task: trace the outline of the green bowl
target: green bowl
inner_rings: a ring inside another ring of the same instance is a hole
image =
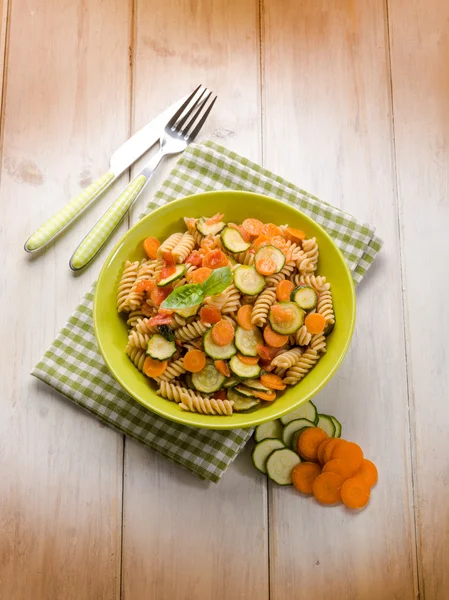
[[[278,418],[312,398],[334,375],[346,354],[352,336],[355,320],[355,293],[351,274],[341,253],[329,236],[318,224],[294,208],[280,201],[252,193],[236,191],[220,191],[194,195],[172,202],[156,210],[140,221],[125,234],[109,255],[102,269],[96,286],[93,315],[95,331],[100,350],[107,365],[114,377],[129,394],[148,409],[168,419],[191,426],[215,429],[245,428]],[[142,242],[147,236],[155,236],[162,239],[175,232],[185,230],[183,216],[193,217],[210,216],[218,211],[225,212],[225,219],[241,223],[245,218],[254,217],[266,222],[289,225],[304,230],[308,237],[316,237],[320,250],[319,273],[326,276],[332,287],[336,320],[335,328],[328,337],[328,351],[300,383],[286,390],[281,397],[271,404],[250,413],[235,413],[230,416],[202,415],[183,411],[176,403],[168,401],[158,396],[148,378],[138,371],[124,352],[127,341],[127,328],[125,319],[116,312],[116,291],[125,260],[138,260],[144,257]]]

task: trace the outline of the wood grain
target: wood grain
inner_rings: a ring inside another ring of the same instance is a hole
[[[0,289],[0,369],[2,376],[0,411],[0,597],[15,600],[70,600],[113,599],[119,597],[123,437],[104,427],[29,375],[32,366],[36,363],[93,280],[100,267],[100,261],[80,277],[71,276],[67,262],[77,242],[108,201],[105,197],[53,246],[41,256],[33,260],[22,250],[26,237],[68,199],[106,169],[109,154],[127,137],[129,125],[128,45],[130,17],[126,3],[116,0],[106,3],[95,2],[19,0],[11,4],[10,38],[4,101],[1,177],[1,202],[0,247],[4,283]]]
[[[319,410],[336,415],[343,423],[343,435],[360,443],[379,468],[380,480],[367,510],[353,515],[341,508],[326,509],[290,490],[273,487],[269,496],[270,522],[271,598],[275,600],[286,598],[322,598],[371,600],[378,599],[412,599],[416,594],[413,516],[411,508],[409,434],[401,295],[400,258],[394,188],[388,54],[384,4],[374,2],[359,4],[350,0],[334,3],[331,9],[326,1],[284,1],[266,0],[264,20],[264,67],[265,71],[264,124],[264,153],[266,165],[322,198],[376,224],[385,242],[381,257],[358,290],[358,309],[356,329],[350,351],[338,374],[316,399]]]
[[[123,595],[125,599],[172,598],[179,600],[215,598],[268,599],[268,560],[266,482],[254,473],[247,449],[233,464],[219,484],[205,484],[157,455],[127,440],[125,459],[125,490],[123,546]],[[149,111],[160,110],[181,93],[186,93],[201,82],[219,94],[219,99],[199,139],[211,138],[260,161],[260,132],[257,16],[257,3],[252,0],[178,3],[174,0],[162,2],[137,2],[136,20],[134,74],[134,126],[139,127],[147,120]],[[163,172],[157,181],[153,181],[133,215],[133,220],[163,177]],[[165,174],[171,166],[166,163]]]
[[[414,441],[416,514],[418,531],[421,595],[427,600],[444,600],[449,597],[448,557],[449,553],[449,489],[448,442],[449,414],[447,406],[449,392],[448,350],[449,322],[446,301],[449,291],[449,283],[446,275],[449,258],[447,227],[449,220],[448,185],[449,117],[448,107],[449,85],[447,58],[449,51],[449,4],[433,0],[426,2],[391,0],[390,5],[390,24],[393,96],[395,113],[397,171],[407,320],[407,337],[410,395]],[[424,271],[426,275],[425,286],[422,281]]]

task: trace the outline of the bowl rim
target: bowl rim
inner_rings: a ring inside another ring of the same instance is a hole
[[[334,375],[343,361],[346,355],[353,336],[356,317],[356,300],[355,287],[351,272],[342,253],[330,235],[326,232],[322,226],[295,206],[287,202],[285,204],[300,214],[303,219],[319,229],[321,234],[327,238],[340,256],[350,283],[350,289],[352,308],[349,333],[338,358],[328,373],[314,388],[306,397],[287,409],[279,409],[279,412],[264,418],[263,415],[256,419],[258,410],[248,414],[251,422],[246,425],[230,424],[223,418],[223,423],[219,422],[213,424],[202,422],[201,417],[215,416],[198,414],[198,419],[186,422],[181,412],[179,416],[167,413],[163,408],[153,407],[149,408],[147,403],[142,402],[135,393],[112,368],[102,344],[98,329],[97,311],[98,307],[97,302],[99,283],[109,265],[114,259],[115,255],[122,245],[124,239],[129,235],[147,219],[151,217],[156,213],[176,204],[182,204],[185,200],[199,196],[222,194],[227,195],[245,195],[255,198],[260,198],[271,203],[283,202],[284,201],[261,194],[244,190],[211,190],[188,195],[169,202],[155,209],[140,219],[129,229],[123,234],[106,257],[95,284],[92,316],[96,340],[102,357],[112,376],[129,395],[146,409],[170,420],[188,427],[194,427],[215,430],[247,429],[269,421],[275,420],[299,407],[312,399],[321,391]]]

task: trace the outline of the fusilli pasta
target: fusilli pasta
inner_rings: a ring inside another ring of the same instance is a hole
[[[129,296],[138,274],[139,266],[138,261],[133,262],[127,261],[124,268],[119,284],[117,292],[117,308],[118,312],[129,312],[130,310],[128,302]]]
[[[316,350],[309,347],[301,356],[297,362],[287,371],[286,375],[283,380],[284,383],[288,385],[296,385],[313,367],[319,359],[319,356]]]
[[[183,234],[180,240],[173,249],[172,253],[175,263],[183,263],[185,260],[193,250],[195,246],[195,238],[188,232]]]
[[[233,402],[228,400],[211,399],[202,397],[198,395],[189,395],[181,391],[180,395],[181,397],[181,402],[180,406],[183,410],[205,414],[220,415],[231,415],[233,412]]]
[[[262,326],[266,323],[268,315],[269,310],[272,305],[276,299],[276,291],[274,287],[270,287],[265,289],[258,297],[254,305],[252,314],[251,321],[253,325]]]
[[[169,236],[159,247],[157,251],[158,257],[162,258],[165,252],[173,251],[174,249],[181,240],[184,234],[180,232],[178,232]]]

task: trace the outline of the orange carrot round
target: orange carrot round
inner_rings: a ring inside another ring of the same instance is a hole
[[[292,479],[294,487],[300,492],[307,494],[312,494],[313,488],[313,484],[316,479],[321,473],[321,467],[315,463],[309,462],[302,462],[294,467],[292,474]]]
[[[187,371],[194,373],[200,372],[204,368],[206,364],[206,357],[205,353],[200,350],[194,349],[187,352],[184,357],[184,366]]]
[[[277,348],[284,346],[288,341],[288,336],[279,334],[273,331],[271,327],[267,325],[264,330],[263,335],[266,342],[269,346]]]
[[[356,443],[352,442],[346,442],[343,444],[339,444],[334,450],[332,454],[332,459],[342,459],[353,472],[354,474],[361,466],[364,458],[362,449]]]
[[[202,283],[211,275],[212,271],[213,270],[208,267],[203,266],[199,268],[192,272],[191,276],[190,277],[190,282],[193,283]]]
[[[168,364],[168,360],[162,361],[158,361],[148,356],[144,362],[143,368],[143,372],[149,377],[155,378],[160,376],[164,373],[166,369]]]
[[[157,238],[153,237],[149,237],[144,240],[144,250],[148,257],[153,260],[157,258],[157,251],[161,244],[159,240]]]
[[[323,468],[323,472],[333,472],[339,474],[345,481],[353,476],[353,470],[344,460],[340,459],[332,459],[325,464]]]
[[[348,479],[344,482],[341,488],[341,499],[345,506],[352,509],[360,509],[368,504],[370,497],[370,486],[358,477]]]
[[[269,244],[270,243],[270,239],[268,236],[264,235],[259,235],[254,241],[252,247],[252,249],[256,252],[262,247]]]
[[[227,320],[221,320],[213,326],[212,331],[212,338],[215,344],[219,346],[225,346],[232,342],[234,338],[235,332],[234,327]]]
[[[341,501],[341,489],[344,482],[341,476],[336,473],[330,472],[325,473],[322,473],[314,480],[312,488],[313,493],[316,500],[325,505],[331,505]]]
[[[215,306],[203,306],[200,310],[200,321],[203,323],[208,323],[213,324],[218,323],[221,319],[221,312],[219,308]]]
[[[354,477],[358,477],[360,478],[371,487],[377,483],[378,479],[378,472],[376,467],[373,462],[367,459],[363,459],[361,466],[359,468],[354,475]]]
[[[237,313],[237,321],[240,327],[246,330],[252,330],[257,327],[251,323],[252,311],[253,310],[252,306],[248,304],[249,305],[244,305],[240,307]]]
[[[255,237],[259,235],[262,228],[263,227],[263,223],[257,219],[253,218],[248,218],[243,221],[242,226],[251,236]]]
[[[249,365],[255,365],[259,362],[259,357],[255,357],[247,356],[237,353],[237,356],[242,363]]]
[[[214,363],[215,368],[222,374],[226,377],[230,377],[231,374],[229,366],[227,362],[223,360],[215,360]]]
[[[285,234],[287,238],[292,240],[293,241],[301,241],[305,239],[305,234],[302,230],[296,229],[292,227],[288,227],[285,231]]]
[[[211,225],[215,224],[219,222],[223,219],[224,215],[225,214],[220,213],[216,213],[216,214],[206,220],[205,222],[207,225]]]
[[[309,313],[305,318],[304,323],[309,333],[314,334],[319,334],[323,332],[326,324],[325,318],[322,314],[318,313]]]
[[[320,464],[323,465],[325,464],[324,457],[324,451],[326,447],[330,440],[335,439],[333,438],[327,438],[329,439],[324,439],[320,444],[317,451],[317,459]]]
[[[316,462],[318,449],[319,446],[323,440],[328,439],[327,433],[318,427],[309,427],[304,430],[297,440],[297,447],[298,453],[308,461]]]
[[[203,259],[203,265],[212,269],[216,269],[222,267],[228,266],[228,258],[221,250],[217,249],[206,254],[206,255]]]
[[[252,390],[253,395],[258,398],[270,402],[275,400],[277,396],[275,391],[271,392],[267,392],[256,390]]]
[[[276,225],[272,223],[268,223],[264,225],[263,226],[260,233],[260,234],[266,236],[270,238],[277,236],[283,237],[283,234],[280,228]]]
[[[273,374],[263,374],[260,378],[260,382],[266,387],[276,390],[283,390],[286,388],[286,384],[283,383],[282,378],[277,375]]]
[[[294,318],[294,314],[293,310],[289,308],[285,308],[285,305],[277,304],[273,304],[270,309],[270,313],[275,322],[282,324],[283,323],[290,323]]]
[[[262,256],[257,259],[255,265],[256,268],[259,273],[264,276],[269,276],[275,273],[277,268],[276,262],[271,258],[267,256]]]
[[[323,464],[325,464],[330,461],[333,457],[333,453],[336,447],[345,443],[345,440],[344,440],[337,438],[329,438],[328,442],[323,451]]]
[[[276,297],[279,302],[291,300],[290,299],[291,294],[295,286],[290,280],[284,279],[279,282],[276,288]]]

